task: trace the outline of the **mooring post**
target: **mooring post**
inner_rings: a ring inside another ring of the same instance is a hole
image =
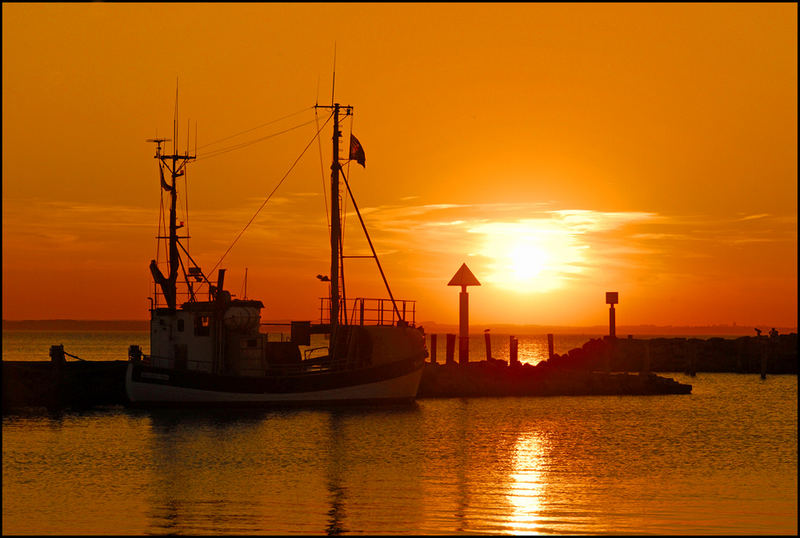
[[[519,365],[518,354],[518,339],[513,335],[509,337],[509,365]]]
[[[128,349],[128,354],[129,360],[136,362],[142,360],[142,353],[140,345],[130,345]]]
[[[451,364],[455,362],[454,356],[455,346],[455,341],[456,335],[448,333],[446,336],[446,364]]]
[[[491,345],[490,329],[486,329],[484,332],[485,348],[486,361],[492,360]]]
[[[437,334],[431,334],[430,355],[430,360],[431,364],[436,364],[437,346]]]
[[[54,365],[57,369],[61,369],[66,363],[64,347],[63,345],[52,345],[49,352],[51,360]]]
[[[552,334],[547,334],[548,346],[548,360],[552,359],[554,355],[554,335]]]

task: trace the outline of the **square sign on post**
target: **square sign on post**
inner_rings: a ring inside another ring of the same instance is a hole
[[[606,292],[606,304],[611,304],[609,305],[618,304],[618,292]]]

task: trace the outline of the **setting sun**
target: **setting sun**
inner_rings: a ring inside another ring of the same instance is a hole
[[[585,246],[578,241],[578,230],[569,228],[566,222],[550,218],[529,219],[513,223],[490,223],[477,226],[470,231],[484,236],[483,245],[480,254],[488,258],[488,267],[491,272],[486,278],[487,282],[492,283],[499,287],[524,293],[547,292],[563,287],[571,276],[583,272],[583,267]]]
[[[546,252],[536,247],[523,245],[512,250],[508,256],[511,262],[510,267],[516,280],[523,282],[528,281],[540,274],[548,260],[548,256]]]

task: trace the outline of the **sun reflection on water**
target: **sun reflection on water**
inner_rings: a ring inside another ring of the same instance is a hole
[[[517,440],[513,455],[513,467],[509,479],[509,490],[507,495],[511,508],[508,523],[513,534],[537,534],[541,532],[545,487],[543,469],[545,465],[545,456],[544,452],[546,441],[541,435],[535,432],[531,432],[520,436]]]

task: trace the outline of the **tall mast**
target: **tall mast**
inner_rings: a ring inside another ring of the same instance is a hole
[[[161,188],[170,193],[169,223],[169,235],[165,237],[159,237],[159,239],[168,239],[168,276],[164,276],[154,260],[151,261],[150,269],[155,281],[161,288],[168,308],[175,309],[177,305],[177,290],[176,286],[178,269],[180,264],[178,245],[178,228],[176,212],[177,200],[177,178],[183,175],[188,162],[195,159],[196,155],[189,155],[188,151],[183,155],[178,155],[175,147],[172,155],[163,155],[161,145],[167,139],[149,139],[148,141],[158,143],[155,158],[159,160],[159,167],[165,167],[170,173],[172,181],[170,185],[163,178],[163,168],[161,168]]]
[[[332,141],[333,145],[333,156],[331,168],[331,231],[330,235],[331,251],[331,274],[330,279],[331,283],[330,314],[331,334],[334,334],[339,322],[339,304],[340,300],[339,281],[339,261],[341,233],[339,198],[339,139],[341,135],[339,128],[339,113],[340,105],[336,102],[333,106],[333,117],[334,121]]]
[[[329,106],[325,105],[315,105],[315,108],[332,109],[334,123],[332,140],[333,144],[333,152],[331,168],[331,228],[330,243],[331,247],[330,298],[330,316],[331,334],[334,334],[340,322],[340,309],[342,276],[340,271],[341,263],[341,218],[339,201],[340,197],[339,178],[341,167],[339,160],[339,148],[341,135],[339,119],[340,114],[347,116],[352,114],[352,106],[335,103]]]

